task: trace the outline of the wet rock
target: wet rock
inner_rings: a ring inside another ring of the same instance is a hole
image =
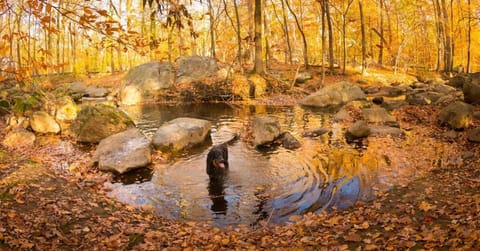
[[[110,136],[100,141],[100,142],[93,156],[94,162],[98,162],[98,166],[100,170],[116,172],[121,174],[137,168],[144,167],[151,163],[151,145],[149,140],[136,128],[132,128],[125,131]]]
[[[465,82],[462,90],[464,95],[464,99],[466,103],[475,104],[480,104],[480,79],[476,79],[470,82]]]
[[[168,62],[160,62],[156,61],[143,64],[130,69],[124,78],[119,94],[120,94],[120,102],[124,105],[133,105],[141,103],[147,100],[154,99],[163,93],[167,89],[174,85],[175,77],[175,71],[172,64]]]
[[[280,124],[275,118],[267,116],[255,116],[252,123],[253,135],[253,143],[255,147],[259,146],[273,142],[277,138],[279,137],[280,133]]]
[[[480,143],[480,128],[474,128],[476,129],[469,130],[467,133],[467,139],[472,142]]]
[[[154,135],[152,143],[157,150],[166,151],[177,151],[200,144],[208,138],[211,127],[211,122],[201,119],[182,117],[167,122],[160,127]]]
[[[300,101],[300,104],[307,106],[318,107],[322,108],[331,107],[336,107],[347,103],[354,100],[365,100],[365,95],[361,89],[357,86],[351,83],[347,82],[340,82],[335,84],[329,85],[312,94],[311,94]]]
[[[333,120],[335,121],[342,122],[346,121],[350,121],[354,119],[353,118],[346,109],[345,110],[343,106],[335,115],[334,113]]]
[[[26,147],[33,146],[36,139],[36,138],[35,134],[22,128],[23,127],[20,127],[8,133],[5,137],[5,138],[2,142],[3,145],[10,148],[21,148]]]
[[[330,130],[326,128],[316,128],[318,129],[309,130],[302,133],[302,137],[317,137],[329,132],[330,132]]]
[[[93,106],[87,106],[83,107],[77,117],[72,123],[70,128],[73,134],[79,142],[96,143],[109,136],[123,131],[134,126],[133,121],[122,111],[114,107],[101,104]]]
[[[358,138],[368,137],[369,136],[371,131],[369,126],[365,121],[361,120],[356,122],[347,129],[347,134],[349,137]]]
[[[283,132],[279,137],[282,143],[282,146],[287,149],[296,149],[301,147],[301,143],[289,132]]]
[[[32,114],[30,118],[30,124],[32,128],[35,132],[42,133],[55,133],[55,134],[60,132],[60,125],[56,122],[54,118],[47,113],[43,111],[37,111]]]
[[[441,125],[446,125],[453,129],[462,129],[466,128],[472,124],[473,120],[473,108],[472,106],[462,102],[456,102],[446,107],[440,112],[439,116],[439,120]]]

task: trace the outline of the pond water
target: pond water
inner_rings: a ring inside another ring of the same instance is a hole
[[[297,106],[234,106],[220,103],[216,104],[173,105],[153,105],[126,107],[124,109],[134,120],[138,126],[148,137],[152,137],[158,127],[165,122],[178,117],[193,117],[212,121],[211,142],[178,154],[170,158],[167,163],[154,165],[152,169],[145,169],[120,177],[117,183],[112,185],[110,195],[132,205],[154,209],[158,214],[167,218],[181,220],[208,221],[219,226],[242,224],[256,225],[263,219],[273,223],[285,223],[293,216],[310,212],[349,207],[359,200],[370,200],[374,198],[373,185],[382,182],[381,168],[376,157],[366,155],[362,149],[367,146],[346,144],[341,126],[331,120],[332,114],[319,111],[313,111]],[[257,149],[241,139],[232,142],[228,147],[230,168],[227,176],[220,182],[210,183],[206,170],[206,156],[212,145],[223,142],[227,136],[225,132],[229,131],[244,132],[245,126],[253,115],[268,114],[276,118],[280,123],[283,131],[288,131],[301,142],[302,147],[295,150],[289,150],[280,146],[269,149]],[[301,133],[321,127],[330,128],[330,133],[314,138],[304,138]]]

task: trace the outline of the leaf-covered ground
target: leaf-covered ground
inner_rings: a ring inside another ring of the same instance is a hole
[[[220,229],[201,222],[180,222],[163,219],[147,211],[139,210],[117,202],[107,197],[102,189],[102,184],[111,179],[110,175],[96,171],[90,163],[90,152],[67,139],[46,136],[40,137],[35,147],[27,149],[0,149],[0,250],[24,249],[43,250],[140,250],[183,249],[187,250],[278,249],[332,250],[380,250],[431,249],[480,250],[480,145],[467,142],[465,132],[457,132],[457,137],[452,139],[444,134],[449,129],[437,126],[438,107],[426,107],[406,106],[393,113],[402,127],[407,130],[408,137],[401,139],[386,137],[368,139],[368,151],[390,154],[392,165],[400,171],[404,165],[413,165],[418,172],[414,180],[401,181],[387,192],[379,193],[376,200],[366,203],[360,203],[348,210],[298,216],[292,224],[276,226],[264,221],[260,227],[236,226]],[[5,125],[0,123],[3,138]]]

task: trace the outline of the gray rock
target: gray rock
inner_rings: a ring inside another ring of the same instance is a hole
[[[302,133],[302,137],[317,137],[329,132],[330,132],[330,130],[326,128],[317,128],[315,129],[309,130]]]
[[[17,148],[28,147],[33,146],[36,139],[36,138],[35,134],[22,128],[23,127],[18,127],[18,128],[8,133],[5,137],[5,138],[2,142],[3,145],[10,148]]]
[[[83,107],[77,117],[72,123],[70,129],[79,142],[97,143],[109,136],[123,131],[134,126],[133,121],[122,111],[114,107],[101,104],[93,106],[87,106]]]
[[[447,83],[449,85],[455,88],[462,88],[465,83],[470,81],[472,80],[468,77],[469,76],[464,74],[460,74],[450,79]]]
[[[442,136],[449,139],[453,139],[457,138],[458,134],[457,132],[453,130],[449,130],[449,131],[442,133]]]
[[[361,89],[357,86],[351,83],[347,82],[340,82],[335,84],[329,85],[314,93],[306,97],[299,103],[306,106],[321,107],[319,108],[334,107],[339,106],[354,100],[365,100],[365,95]]]
[[[283,132],[280,137],[282,144],[283,147],[287,149],[296,149],[300,147],[301,147],[301,143],[289,132]]]
[[[480,143],[480,128],[475,128],[473,129],[468,131],[467,134],[467,139],[472,142]]]
[[[117,172],[121,174],[137,168],[144,167],[151,163],[151,145],[149,140],[136,128],[132,128],[125,131],[110,136],[100,141],[100,142],[93,156],[93,161],[98,162],[98,166],[100,170]]]
[[[84,82],[72,82],[69,87],[70,91],[74,94],[84,94],[87,87]]]
[[[57,107],[55,115],[55,118],[59,121],[65,121],[74,120],[77,116],[80,109],[79,108],[75,102],[69,97],[65,96],[57,102]]]
[[[109,92],[109,90],[105,88],[101,87],[98,87],[96,86],[91,85],[87,87],[85,91],[85,96],[97,98],[102,97],[106,97]]]
[[[175,80],[175,72],[172,64],[168,62],[151,62],[134,67],[130,70],[123,79],[123,83],[119,93],[120,95],[120,102],[125,105],[132,105],[141,103],[145,100],[148,100],[156,98],[173,85]]]
[[[396,122],[396,118],[391,115],[383,108],[379,107],[376,107],[372,108],[366,108],[362,109],[362,111],[363,119],[368,123],[381,124],[385,124],[389,123]]]
[[[466,103],[475,104],[480,104],[480,80],[476,79],[471,82],[465,82],[462,90],[464,94],[464,99]]]
[[[253,132],[253,143],[255,147],[260,146],[272,142],[279,137],[280,133],[280,124],[275,118],[267,116],[255,116],[253,120],[252,126]]]
[[[32,114],[30,118],[30,124],[32,128],[35,132],[42,133],[55,133],[55,134],[60,132],[60,125],[56,122],[54,118],[47,113],[43,111],[37,111]]]
[[[182,83],[189,82],[193,80],[196,80],[211,76],[215,76],[219,68],[215,59],[209,57],[195,56],[186,56],[184,57],[180,57],[176,59],[177,71],[177,82]]]
[[[201,143],[205,141],[209,135],[212,123],[206,120],[191,118],[181,117],[167,122],[160,127],[155,134],[152,142],[157,150],[166,151],[178,151]]]
[[[338,121],[340,122],[353,120],[353,118],[343,106],[338,112],[334,114],[333,119],[334,121]]]
[[[448,94],[453,93],[457,91],[457,89],[451,86],[444,84],[437,84],[432,86],[431,85],[430,89],[435,92],[443,94]]]
[[[473,120],[473,108],[472,106],[462,102],[456,102],[446,107],[440,112],[439,116],[439,120],[441,125],[447,125],[453,129],[461,129],[466,128],[472,124]]]
[[[371,130],[368,124],[364,121],[361,120],[356,122],[347,129],[347,132],[349,136],[353,136],[355,138],[361,138],[370,136]]]
[[[311,73],[309,72],[302,72],[298,74],[295,80],[295,83],[300,84],[304,83],[309,80],[313,79],[313,77]]]
[[[389,135],[391,136],[400,137],[404,135],[404,133],[401,129],[397,127],[393,127],[380,125],[372,125],[371,127],[370,125],[371,132],[370,136],[385,136]]]
[[[429,105],[433,102],[432,101],[428,95],[424,92],[413,92],[415,93],[411,93],[407,94],[406,98],[406,102],[411,105]]]

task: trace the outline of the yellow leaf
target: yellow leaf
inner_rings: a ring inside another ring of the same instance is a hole
[[[419,206],[420,209],[426,212],[436,208],[436,206],[423,201],[422,201]]]

